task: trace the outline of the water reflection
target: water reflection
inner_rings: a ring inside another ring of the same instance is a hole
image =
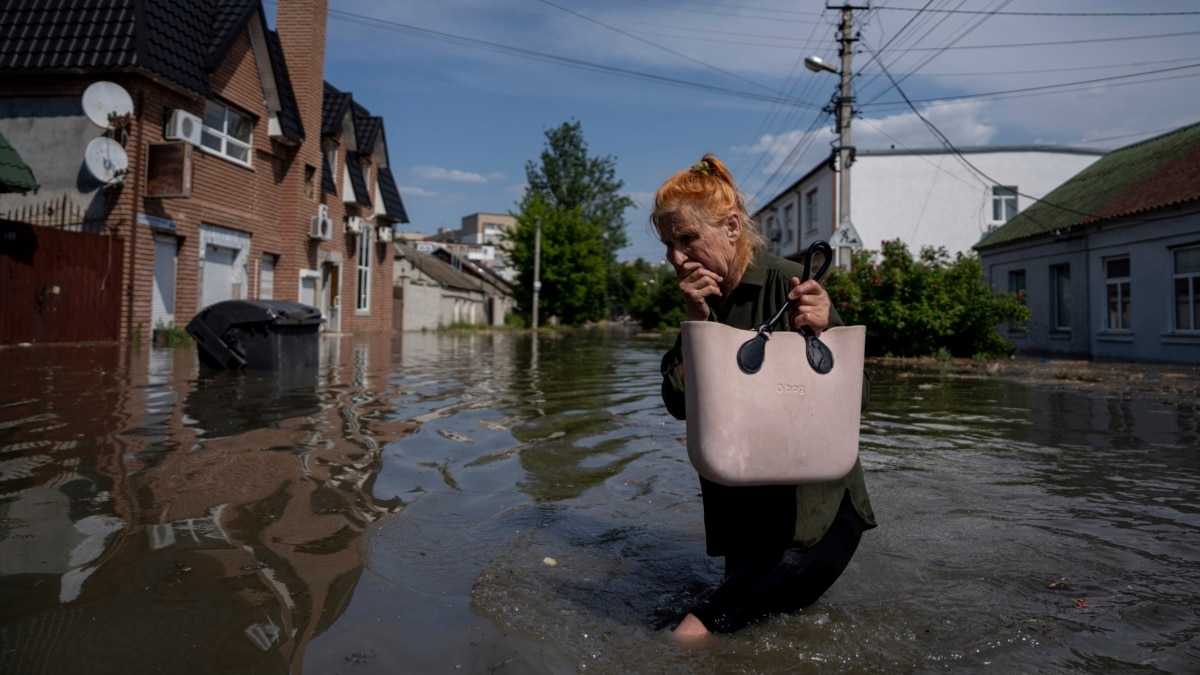
[[[682,424],[665,414],[659,398],[658,361],[673,337],[597,332],[535,336],[507,333],[409,334],[396,338],[322,338],[319,368],[286,376],[198,372],[194,352],[101,346],[8,349],[0,406],[0,672],[412,672],[668,672],[1195,671],[1200,664],[1200,456],[1195,401],[1136,391],[1026,386],[1009,381],[877,369],[863,426],[862,457],[881,527],[869,533],[843,580],[815,607],[690,651],[672,643],[662,632],[721,572],[704,554],[697,479],[686,458]]]
[[[13,392],[5,402],[4,455],[10,462],[3,476],[5,538],[0,543],[4,601],[4,672],[142,672],[154,667],[176,672],[283,671],[299,666],[306,643],[339,616],[363,569],[357,542],[369,524],[403,506],[401,499],[378,500],[371,494],[383,444],[412,433],[415,425],[384,420],[378,404],[391,368],[391,342],[359,342],[341,359],[335,346],[319,371],[285,375],[197,372],[194,354],[170,350],[124,354],[118,348],[58,349],[52,367],[31,368],[26,374],[36,390]]]

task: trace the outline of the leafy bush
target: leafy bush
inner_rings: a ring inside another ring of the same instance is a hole
[[[863,324],[867,327],[867,355],[929,356],[947,352],[956,357],[988,357],[1014,354],[1017,348],[1001,336],[996,327],[1003,322],[1028,320],[1030,314],[1021,299],[1010,293],[994,293],[985,282],[981,264],[977,254],[957,254],[952,261],[945,247],[924,247],[915,260],[902,241],[884,241],[881,252],[859,251],[855,253],[849,270],[833,269],[824,284],[839,314],[847,325]]]

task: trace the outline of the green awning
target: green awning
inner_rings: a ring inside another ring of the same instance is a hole
[[[38,186],[32,171],[25,163],[14,147],[0,133],[0,192],[19,192],[23,193],[37,190]]]

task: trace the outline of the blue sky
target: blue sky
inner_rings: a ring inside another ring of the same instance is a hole
[[[837,62],[836,25],[841,14],[820,0],[466,0],[331,0],[325,78],[385,120],[390,160],[411,221],[408,231],[456,230],[465,214],[511,211],[525,188],[525,162],[539,158],[546,129],[578,119],[592,155],[613,156],[626,191],[641,207],[626,212],[631,246],[620,252],[621,259],[661,260],[662,247],[648,231],[646,203],[663,179],[711,151],[724,159],[751,198],[762,204],[828,156],[834,118],[821,110],[836,91],[838,76],[807,71],[800,62],[809,54]],[[938,141],[891,86],[882,64],[917,108],[956,146],[1054,144],[1113,149],[1200,119],[1200,5],[1190,1],[884,0],[854,14],[861,39],[853,63],[858,114],[852,125],[854,144],[861,148],[939,148]]]

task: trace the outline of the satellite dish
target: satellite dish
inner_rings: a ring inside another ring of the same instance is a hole
[[[122,146],[115,140],[106,136],[101,136],[89,142],[85,151],[84,162],[87,169],[96,179],[108,185],[121,182],[128,169],[128,157]]]
[[[82,104],[86,115],[93,123],[105,128],[112,126],[112,119],[133,114],[133,102],[128,92],[118,84],[107,81],[97,81],[87,87],[82,97]]]

